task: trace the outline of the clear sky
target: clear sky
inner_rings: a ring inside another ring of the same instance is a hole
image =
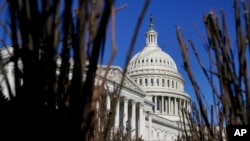
[[[185,81],[185,91],[190,95],[192,100],[196,101],[193,89],[187,76],[182,66],[183,63],[176,35],[175,30],[176,25],[179,25],[186,40],[191,38],[194,42],[199,52],[200,56],[204,57],[201,59],[208,60],[206,55],[198,32],[205,37],[205,30],[202,18],[203,14],[207,14],[208,12],[212,10],[219,14],[222,9],[225,11],[229,29],[230,29],[230,35],[234,34],[234,15],[233,0],[152,0],[149,6],[140,29],[132,56],[134,55],[143,49],[145,45],[145,32],[148,30],[150,13],[154,18],[155,29],[158,33],[158,45],[175,60],[179,72],[183,77]],[[139,14],[144,2],[143,0],[116,0],[116,8],[127,3],[127,7],[120,11],[116,13],[116,41],[118,49],[113,65],[117,65],[123,68],[125,61],[126,54],[128,50]],[[210,88],[202,73],[197,64],[191,52],[190,55],[190,59],[191,59],[195,76],[201,86],[204,95],[206,100],[210,103],[212,102],[212,93]],[[110,30],[108,36],[106,44],[104,64],[106,64],[110,54],[111,43],[110,42]],[[232,37],[233,45],[235,42],[234,36]]]

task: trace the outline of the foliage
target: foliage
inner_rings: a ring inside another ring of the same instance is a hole
[[[1,55],[0,66],[4,80],[8,88],[8,99],[0,94],[0,120],[1,138],[24,140],[109,140],[112,134],[112,140],[132,140],[129,136],[118,131],[112,132],[113,123],[117,98],[112,99],[114,104],[111,111],[104,111],[103,96],[108,92],[103,89],[107,79],[103,78],[103,83],[99,86],[95,86],[97,67],[99,62],[103,56],[108,22],[111,20],[112,30],[112,51],[108,67],[110,66],[115,55],[116,50],[115,37],[115,13],[125,7],[125,5],[115,9],[113,0],[87,0],[83,1],[57,0],[21,0],[17,1],[13,0],[8,0],[7,3],[3,3],[3,7],[7,7],[10,18],[10,28],[1,22],[1,26],[5,29],[7,35],[11,37],[14,50],[9,54],[10,60],[4,63]],[[127,56],[129,60],[142,19],[149,4],[149,0],[146,0],[138,19],[133,38],[131,42],[130,51]],[[11,61],[14,65],[15,93],[10,90],[10,85],[5,68]],[[118,89],[111,95],[119,98],[120,89]],[[99,109],[96,109],[96,104],[98,100],[100,104]],[[96,121],[101,118],[102,122]],[[76,5],[76,9],[71,8]]]
[[[190,118],[188,127],[190,128],[189,135],[186,134],[188,140],[222,140],[227,138],[226,128],[231,125],[250,125],[250,94],[249,71],[249,63],[250,50],[249,46],[250,36],[250,20],[249,3],[243,1],[241,7],[237,0],[234,1],[236,39],[237,45],[233,46],[229,37],[227,25],[224,12],[221,12],[221,19],[213,12],[209,12],[208,15],[204,15],[203,19],[206,31],[207,40],[203,42],[209,61],[209,67],[205,66],[200,54],[198,53],[194,43],[190,38],[187,43],[185,43],[179,27],[176,28],[176,31],[182,56],[184,63],[184,68],[186,71],[193,86],[198,102],[198,109],[195,104],[192,106],[193,114],[187,116]],[[203,94],[201,89],[196,79],[189,60],[189,52],[188,47],[191,47],[198,62],[209,84],[214,96],[214,103],[210,108],[203,104],[206,102],[201,98]]]

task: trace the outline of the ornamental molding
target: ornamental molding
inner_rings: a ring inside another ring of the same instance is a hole
[[[179,93],[181,92],[167,91],[169,92],[155,91],[146,91],[148,95],[153,96],[168,96],[178,98],[185,98],[189,100],[191,100],[190,96],[186,93],[185,92]]]
[[[174,121],[166,119],[162,117],[155,115],[157,114],[152,114],[151,117],[152,117],[152,121],[153,123],[157,123],[161,125],[166,125],[164,126],[169,127],[174,129],[178,129],[178,124]]]

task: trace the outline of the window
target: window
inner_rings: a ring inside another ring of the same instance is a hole
[[[146,87],[148,82],[147,81],[147,77],[145,80],[145,83]]]
[[[140,85],[142,85],[142,79],[140,79]]]
[[[174,81],[172,81],[172,88],[174,88]]]
[[[167,84],[169,88],[170,87],[169,80],[167,80]]]
[[[151,86],[153,86],[153,78],[151,78]]]
[[[163,80],[162,78],[162,86],[166,85],[164,84],[165,82],[164,78]]]
[[[151,59],[151,64],[153,61],[153,59]]]
[[[157,86],[159,86],[159,79],[157,77]]]
[[[137,80],[135,78],[135,83],[137,83]]]
[[[176,81],[176,89],[178,89],[178,83]]]

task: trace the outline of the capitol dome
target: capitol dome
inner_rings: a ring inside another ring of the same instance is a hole
[[[131,60],[128,66],[128,73],[132,73],[142,69],[145,69],[156,68],[160,70],[165,70],[174,72],[178,72],[176,65],[173,59],[166,53],[161,50],[157,43],[157,38],[158,34],[154,29],[154,25],[153,20],[151,17],[150,27],[149,25],[149,30],[146,34],[146,45],[143,50],[135,55]]]
[[[184,82],[181,76],[178,72],[178,70],[176,64],[170,55],[169,55],[165,52],[158,46],[157,39],[158,33],[155,31],[154,26],[153,19],[151,16],[150,22],[149,29],[146,33],[146,46],[138,53],[131,59],[127,69],[127,74],[134,79],[134,81],[146,89],[151,91],[155,89],[155,91],[160,91],[162,90],[158,88],[161,88],[167,90],[183,91],[183,86]]]
[[[127,74],[132,78],[134,82],[142,88],[147,94],[146,98],[155,104],[154,110],[153,108],[154,113],[165,118],[173,120],[178,120],[179,116],[178,110],[181,106],[187,108],[190,102],[190,98],[188,94],[184,90],[184,81],[182,77],[179,73],[175,62],[170,55],[163,51],[158,45],[157,40],[158,34],[154,28],[154,21],[151,15],[149,29],[146,33],[146,44],[144,48],[131,59],[127,68]]]
[[[150,68],[157,68],[163,70],[171,71],[174,72],[178,72],[176,65],[174,61],[171,56],[170,56],[166,53],[162,51],[160,47],[155,44],[155,45],[150,46],[146,46],[143,50],[135,55],[131,60],[128,67],[128,72],[130,72],[131,73],[141,69]]]

